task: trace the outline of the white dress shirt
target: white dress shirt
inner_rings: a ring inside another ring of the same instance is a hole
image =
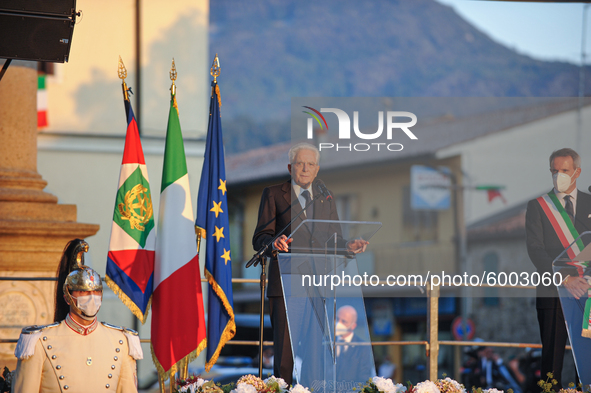
[[[297,196],[301,206],[303,210],[306,204],[306,201],[302,194],[303,191],[308,190],[310,194],[310,198],[313,199],[312,185],[310,183],[310,186],[306,189],[303,188],[292,181],[292,187],[296,196]],[[304,210],[304,215],[306,215],[306,213]]]
[[[567,194],[571,196],[571,201],[573,205],[573,212],[576,217],[576,211],[577,201],[578,191],[576,187],[570,194],[559,192],[555,189],[553,190],[556,195],[564,208],[565,206],[565,202],[564,198]]]

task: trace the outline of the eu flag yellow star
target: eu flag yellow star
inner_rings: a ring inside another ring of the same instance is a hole
[[[219,242],[220,238],[225,238],[225,237],[223,233],[224,228],[222,227],[221,229],[216,226],[215,227],[215,232],[213,235],[215,238],[216,236],[216,242]]]
[[[223,195],[225,195],[226,190],[227,192],[226,185],[226,181],[221,179],[219,179],[220,181],[220,187],[219,185],[218,189],[221,190]]]
[[[220,257],[224,259],[225,259],[225,265],[227,265],[228,261],[230,261],[231,260],[230,255],[230,250],[226,250],[224,247],[224,254]]]
[[[221,201],[218,203],[217,204],[214,200],[213,203],[214,207],[211,209],[209,210],[215,212],[216,216],[216,218],[218,218],[218,214],[221,213],[223,213],[223,209],[222,211],[221,206],[222,201]]]

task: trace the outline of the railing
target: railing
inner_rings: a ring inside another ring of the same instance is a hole
[[[371,343],[372,346],[393,346],[424,345],[428,361],[427,363],[429,375],[429,379],[434,380],[438,379],[438,361],[439,349],[441,345],[454,346],[470,346],[474,345],[483,346],[515,348],[541,348],[542,344],[526,343],[492,342],[472,341],[459,341],[439,340],[438,333],[438,329],[440,286],[427,283],[426,287],[428,300],[427,313],[427,335],[428,339],[423,341],[376,341]],[[56,281],[56,277],[0,277],[0,281]],[[260,341],[232,340],[226,344],[233,345],[258,346]],[[231,283],[250,283],[259,284],[259,279],[251,279],[233,278]],[[19,340],[16,338],[12,339],[0,339],[0,344],[11,343],[15,343]],[[530,286],[514,286],[513,289],[533,289],[536,287]],[[150,339],[143,338],[139,340],[143,343],[149,343]],[[502,287],[498,285],[481,285],[481,287]],[[273,341],[264,341],[262,345],[272,345]],[[202,279],[202,283],[206,283],[207,279]],[[380,283],[386,283],[386,280],[380,280]],[[0,325],[0,329],[9,327]],[[571,349],[570,345],[565,349]]]

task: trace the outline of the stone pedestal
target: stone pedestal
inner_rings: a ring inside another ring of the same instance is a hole
[[[67,242],[75,238],[84,238],[94,235],[99,229],[99,225],[76,223],[76,205],[58,205],[57,197],[43,191],[47,184],[37,172],[37,110],[36,106],[37,78],[36,63],[28,62],[13,62],[0,82],[0,277],[55,277],[61,253]],[[33,324],[47,324],[53,322],[55,281],[0,281],[0,339],[16,339],[22,327]],[[17,363],[13,355],[15,344],[2,343],[0,347],[0,370],[6,364],[12,371]]]

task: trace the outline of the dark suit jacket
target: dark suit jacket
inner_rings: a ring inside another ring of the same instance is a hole
[[[346,381],[365,382],[371,377],[375,371],[375,365],[373,361],[372,350],[372,346],[362,345],[355,346],[351,345],[343,352],[337,357],[337,381]],[[364,342],[358,336],[354,334],[351,342]]]
[[[292,217],[301,212],[302,208],[292,188],[290,180],[284,183],[264,188],[259,209],[257,226],[252,240],[254,249],[258,251],[269,241],[274,238],[277,233],[291,221]],[[335,233],[341,234],[340,225],[316,224],[313,231],[306,225],[302,226],[296,233],[290,247],[317,249],[324,247],[324,243],[328,240],[326,234]],[[283,296],[277,257],[271,253],[271,246],[267,255],[272,257],[269,269],[269,280],[267,297],[276,297]],[[314,219],[331,220],[339,220],[334,201],[325,201],[323,197],[314,201]],[[302,214],[292,225],[295,229],[306,217]],[[284,232],[285,236],[290,236],[292,227],[288,227]]]
[[[546,272],[553,273],[552,266],[553,260],[565,250],[556,233],[538,201],[534,199],[528,202],[526,214],[526,240],[529,257],[539,273],[542,274]],[[577,195],[575,221],[574,225],[579,234],[591,230],[591,218],[588,217],[591,213],[591,195],[584,193],[579,190]],[[540,284],[537,288],[537,308],[554,308],[559,306],[559,302],[557,290],[553,285],[549,286],[544,286]]]

